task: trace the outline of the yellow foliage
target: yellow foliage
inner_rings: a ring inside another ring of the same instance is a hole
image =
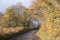
[[[45,38],[44,37],[44,36],[40,34],[38,34],[42,36],[42,38],[44,38],[43,40],[57,40],[57,37],[60,37],[59,34],[60,36],[60,9],[59,11],[60,7],[59,9],[60,4],[58,4],[57,0],[37,0],[36,4],[32,4],[34,5],[38,5],[34,7],[34,6],[32,7],[36,8],[34,10],[40,9],[38,10],[41,11],[41,14],[45,15],[40,19],[42,21],[42,24],[43,25],[46,24],[42,29],[42,27],[41,25],[40,31],[38,33],[40,32],[41,34],[41,32],[44,33],[42,30],[43,29],[44,31],[46,27],[47,31],[45,35],[47,35],[48,32],[49,35]],[[43,21],[41,19],[42,19],[45,18]],[[50,39],[47,38],[48,36],[49,38]],[[39,7],[40,7],[40,8],[39,9]],[[38,15],[37,14],[37,16],[38,16]],[[40,15],[40,17],[41,17],[41,16]],[[45,23],[44,24],[44,22],[45,22]],[[60,39],[59,38],[59,40],[60,40]]]

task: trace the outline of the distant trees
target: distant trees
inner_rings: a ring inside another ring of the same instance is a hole
[[[0,13],[0,26],[1,24],[1,18],[2,18],[4,14],[3,15],[1,11]]]
[[[0,20],[3,15],[2,11],[1,13],[0,11]]]
[[[30,22],[31,18],[30,20],[31,15],[28,13],[28,9],[26,9],[21,17],[21,24],[22,22],[23,26],[28,27],[30,26]]]

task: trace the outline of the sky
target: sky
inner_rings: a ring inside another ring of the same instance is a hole
[[[6,9],[7,8],[12,5],[14,5],[18,3],[23,3],[23,5],[27,7],[31,5],[31,0],[0,0],[0,12],[2,12],[3,13]]]

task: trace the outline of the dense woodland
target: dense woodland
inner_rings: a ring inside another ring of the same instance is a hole
[[[40,38],[41,37],[42,40],[60,40],[60,0],[35,0],[37,1],[33,1],[31,6],[28,8],[25,7],[21,4],[18,5],[18,4],[14,6],[8,7],[5,12],[4,14],[0,14],[3,16],[0,18],[1,19],[0,22],[0,27],[18,27],[16,26],[21,27],[19,26],[26,27],[31,27],[31,19],[38,20],[41,22],[40,26],[41,26],[37,34]],[[32,25],[32,27],[33,27],[33,26]]]

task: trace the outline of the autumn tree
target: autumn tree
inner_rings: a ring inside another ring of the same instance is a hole
[[[60,22],[60,1],[58,0],[35,0],[37,1],[33,2],[31,7],[29,8],[32,9],[33,13],[33,15],[37,16],[36,17],[40,19],[41,23],[41,27],[38,33],[39,36],[40,34],[41,39],[44,40],[60,40],[60,33],[59,35],[60,31],[60,26],[59,28],[60,24],[59,26]],[[36,14],[38,14],[38,15],[34,15]],[[39,15],[39,14],[40,14],[41,15]]]
[[[18,27],[22,26],[25,27],[29,27],[30,20],[29,16],[30,18],[30,14],[28,14],[28,9],[23,6],[24,5],[18,4],[14,6],[12,6],[6,9],[6,12],[5,12],[3,17],[2,18],[0,23],[1,23],[0,27],[15,27],[20,26]]]
[[[8,8],[5,13],[1,20],[2,22],[1,23],[1,27],[13,27],[11,26],[15,27],[16,25],[16,20],[15,22],[16,18],[14,13],[14,9],[12,8]]]

